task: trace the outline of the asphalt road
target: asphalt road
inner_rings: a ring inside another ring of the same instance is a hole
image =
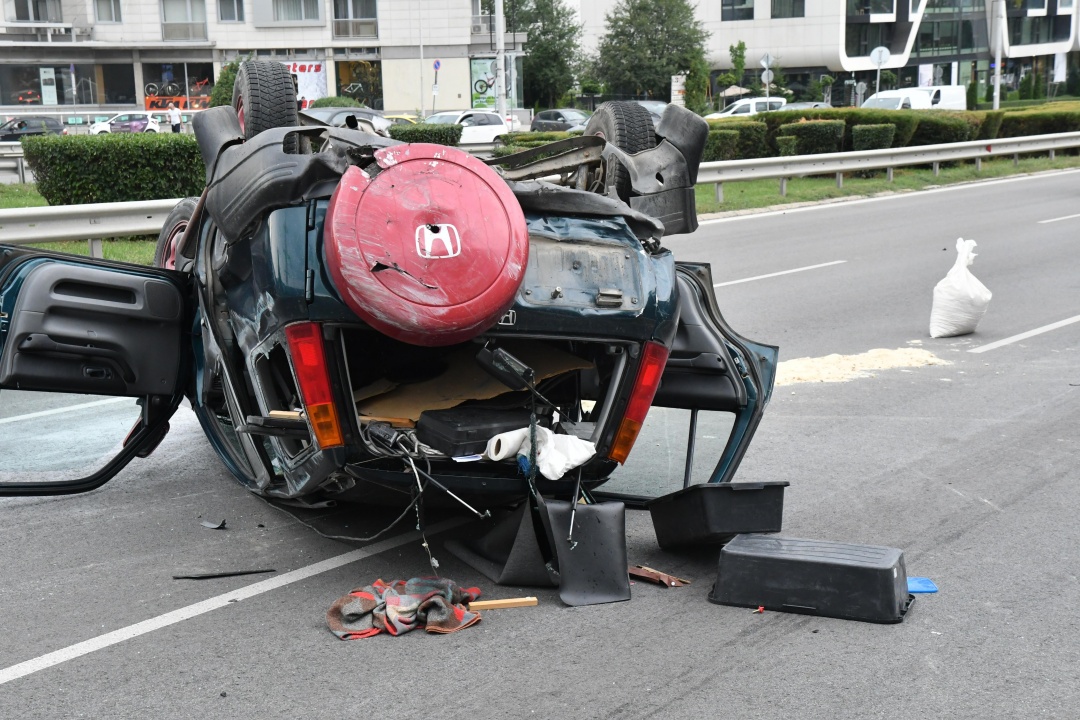
[[[566,609],[552,592],[495,586],[444,551],[440,543],[468,526],[429,536],[444,575],[496,597],[537,594],[539,607],[485,612],[481,624],[448,636],[418,634],[341,643],[327,632],[323,614],[332,601],[355,586],[425,573],[428,558],[414,536],[399,536],[365,550],[315,533],[353,535],[378,527],[379,518],[351,507],[312,511],[271,507],[230,480],[185,409],[155,455],[134,463],[101,491],[71,498],[0,500],[0,718],[354,717],[375,713],[406,717],[760,718],[1075,717],[1080,697],[1080,498],[1077,469],[1080,384],[1080,321],[975,354],[969,351],[1080,315],[1078,262],[1080,174],[1073,172],[714,222],[668,244],[679,259],[711,261],[721,308],[734,328],[752,338],[781,345],[781,359],[920,346],[950,365],[884,371],[845,383],[791,385],[778,388],[737,480],[787,480],[785,535],[902,547],[910,574],[932,577],[941,591],[918,599],[903,624],[880,625],[716,606],[705,601],[716,572],[716,553],[675,554],[658,550],[648,513],[627,512],[629,558],[695,581],[680,590],[635,584],[630,603]],[[927,331],[933,286],[951,266],[960,236],[979,241],[974,272],[995,295],[977,334],[933,341]],[[631,490],[676,488],[682,475],[685,415],[653,411],[646,432],[612,485]],[[200,581],[172,580],[180,570],[275,568],[271,575]],[[703,417],[697,471],[705,474],[727,425]],[[226,530],[207,530],[199,522],[224,518]]]

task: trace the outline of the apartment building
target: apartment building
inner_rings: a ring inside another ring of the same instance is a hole
[[[901,84],[967,84],[973,76],[982,84],[993,74],[990,32],[994,0],[697,0],[695,12],[709,34],[707,53],[711,66],[718,71],[730,69],[729,45],[746,42],[747,70],[760,72],[759,60],[768,52],[782,68],[787,78],[796,85],[829,75],[851,86],[862,80],[872,85],[877,68],[870,58],[871,50],[882,45],[891,52],[885,67],[897,75]],[[1063,80],[1067,53],[1080,49],[1076,0],[1004,0],[1007,28],[1002,54],[1006,81],[1014,85],[1022,74],[1037,69],[1041,78]],[[585,46],[594,49],[605,30],[605,18],[617,0],[576,0],[585,28]]]
[[[309,101],[327,95],[349,95],[378,108],[412,112],[494,105],[492,17],[482,14],[480,0],[4,0],[4,13],[0,27],[0,106],[119,107],[160,108],[171,100],[188,109],[204,106],[223,64],[240,57],[255,57],[285,62],[297,78],[298,95]],[[519,49],[525,34],[506,36],[508,50]]]

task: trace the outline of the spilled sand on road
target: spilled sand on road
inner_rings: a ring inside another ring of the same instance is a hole
[[[778,363],[775,386],[819,382],[846,382],[854,379],[874,377],[873,371],[951,364],[928,351],[916,348],[874,349],[858,355],[842,355],[836,354],[815,358],[800,358]]]

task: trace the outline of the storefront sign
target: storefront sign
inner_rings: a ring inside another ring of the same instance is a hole
[[[471,71],[471,92],[473,108],[496,108],[496,76],[497,64],[495,58],[488,58],[473,58],[470,63]]]
[[[312,101],[328,96],[325,63],[320,62],[288,62],[284,63],[295,80],[299,108],[307,108]]]
[[[41,67],[39,71],[41,90],[41,100],[43,105],[58,105],[56,86],[55,69],[50,67]]]

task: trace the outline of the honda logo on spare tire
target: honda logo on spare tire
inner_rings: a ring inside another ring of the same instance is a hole
[[[452,258],[458,256],[461,250],[460,236],[455,226],[448,224],[426,224],[416,227],[416,249],[419,256],[426,259]]]

